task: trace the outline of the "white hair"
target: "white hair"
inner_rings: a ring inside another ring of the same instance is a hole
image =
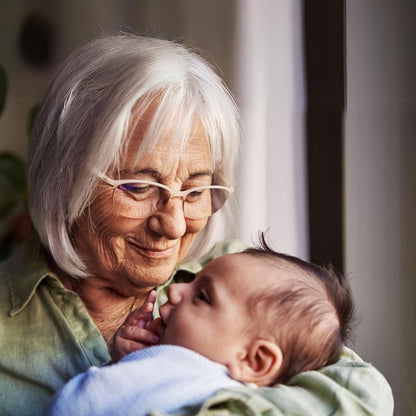
[[[175,132],[173,140],[185,145],[197,116],[201,122],[209,141],[213,173],[228,184],[232,184],[239,139],[239,115],[233,98],[221,79],[206,60],[186,46],[170,41],[122,33],[116,35],[99,37],[74,51],[61,66],[47,93],[32,130],[29,155],[28,176],[29,210],[35,227],[44,246],[62,270],[74,277],[85,277],[89,270],[74,247],[71,231],[75,222],[90,204],[100,174],[117,168],[128,143],[130,127],[137,113],[142,114],[154,99],[158,99],[157,109],[143,138],[137,158],[144,152],[153,149],[165,135],[174,122]],[[207,226],[201,231],[187,258],[199,256],[211,248],[214,242],[225,235],[218,234],[218,224],[230,224],[226,208],[208,219]]]

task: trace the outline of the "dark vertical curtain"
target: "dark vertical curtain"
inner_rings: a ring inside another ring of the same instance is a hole
[[[304,0],[304,28],[307,95],[307,149],[308,171],[310,243],[311,261],[320,264],[330,262],[342,271],[344,267],[343,245],[343,130],[345,71],[345,0]]]

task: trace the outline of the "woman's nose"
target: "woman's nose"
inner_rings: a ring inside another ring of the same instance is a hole
[[[167,237],[169,239],[177,239],[182,237],[186,231],[186,222],[183,209],[183,200],[180,198],[170,198],[169,200],[165,201],[156,213],[149,218],[148,223],[150,229],[159,235]]]

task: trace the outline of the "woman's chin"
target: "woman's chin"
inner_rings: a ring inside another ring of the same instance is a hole
[[[147,261],[135,262],[130,259],[129,261],[124,263],[124,268],[123,266],[113,273],[118,273],[119,277],[118,281],[127,281],[120,275],[124,275],[125,278],[136,286],[143,288],[145,287],[152,288],[159,286],[167,282],[173,273],[176,263],[176,259],[169,260]]]

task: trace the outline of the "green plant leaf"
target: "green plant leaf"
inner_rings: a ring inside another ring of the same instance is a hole
[[[25,187],[25,165],[22,159],[18,155],[8,152],[0,152],[0,220],[9,214],[10,214],[19,203],[24,195]]]
[[[0,177],[0,219],[2,219],[10,214],[14,209],[18,205],[20,197],[20,193],[18,189],[14,188],[4,177]]]
[[[8,81],[6,72],[4,68],[0,64],[0,114],[2,113],[5,106],[6,99],[8,87]]]
[[[20,190],[24,188],[25,182],[25,164],[22,158],[16,154],[8,151],[0,152],[0,177],[4,178],[8,181],[16,188]]]
[[[12,252],[15,246],[14,242],[13,241],[13,236],[10,232],[1,240],[0,241],[0,261],[2,261],[8,258]]]

